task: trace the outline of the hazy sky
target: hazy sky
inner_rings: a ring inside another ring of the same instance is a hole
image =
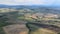
[[[32,4],[37,5],[60,5],[60,0],[0,0],[0,4],[4,4],[11,5],[34,5]]]

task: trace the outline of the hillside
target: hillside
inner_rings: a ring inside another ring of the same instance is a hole
[[[41,6],[7,6],[7,7],[2,7],[2,8],[0,8],[0,34],[4,34],[7,33],[7,34],[17,34],[17,31],[19,34],[22,34],[22,33],[24,34],[27,33],[27,34],[59,34],[60,33],[60,10],[56,8],[55,10],[54,8],[44,7],[43,6],[41,7]],[[29,31],[28,32],[25,29],[28,29]],[[3,6],[5,6],[4,4]],[[1,7],[2,5],[0,6]],[[23,31],[23,32],[20,32]],[[20,31],[20,30],[22,30]],[[22,26],[21,26],[22,25]],[[22,29],[21,29],[22,28]],[[8,32],[9,31],[9,32]],[[12,32],[11,31],[12,31]]]

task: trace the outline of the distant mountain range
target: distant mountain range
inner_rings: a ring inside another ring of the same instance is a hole
[[[29,6],[25,5],[8,5],[0,4],[0,8],[60,8],[59,6],[50,6],[38,5],[29,5],[31,6],[27,5]]]
[[[51,13],[60,14],[60,7],[58,6],[50,6],[38,5],[29,5],[31,6],[23,5],[6,5],[0,4],[0,8],[11,8],[22,9],[26,8],[27,9],[33,10],[34,12],[38,12],[47,13]]]

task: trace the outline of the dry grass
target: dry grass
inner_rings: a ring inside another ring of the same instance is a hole
[[[18,34],[28,34],[28,31],[23,31]]]
[[[28,31],[27,27],[23,24],[13,24],[15,25],[10,25],[3,27],[4,31],[7,33],[5,34],[27,34],[28,32]]]
[[[42,28],[39,29],[33,32],[30,33],[32,34],[57,34],[57,33],[51,30],[46,29]]]

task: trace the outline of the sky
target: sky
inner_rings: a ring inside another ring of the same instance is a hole
[[[60,0],[0,0],[0,4],[12,5],[60,5]]]

